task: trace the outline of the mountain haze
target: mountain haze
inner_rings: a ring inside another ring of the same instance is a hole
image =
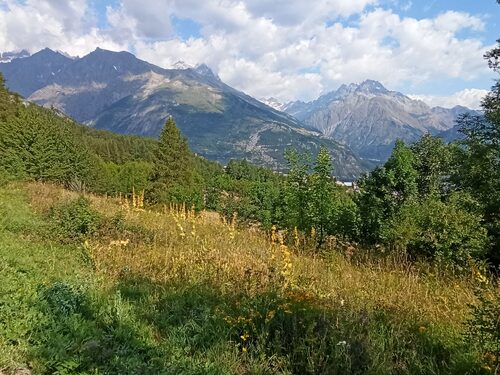
[[[244,159],[279,170],[284,169],[285,163],[283,155],[286,148],[293,147],[303,151],[317,152],[323,143],[332,153],[336,175],[343,179],[353,179],[365,170],[361,162],[349,148],[321,135],[317,130],[304,128],[302,123],[290,115],[272,108],[245,94],[226,85],[205,64],[192,68],[180,63],[179,69],[164,69],[141,60],[127,52],[111,52],[99,48],[82,58],[72,59],[60,53],[45,49],[31,56],[0,65],[0,70],[5,76],[8,87],[38,104],[54,107],[79,121],[95,128],[110,130],[119,133],[157,137],[168,116],[173,116],[194,152],[223,163],[234,158]]]

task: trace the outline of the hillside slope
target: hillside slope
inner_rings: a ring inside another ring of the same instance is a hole
[[[336,175],[342,179],[352,180],[365,170],[361,162],[349,148],[321,135],[318,131],[305,129],[300,122],[291,116],[276,110],[226,85],[205,64],[195,68],[166,70],[145,62],[126,52],[112,52],[98,49],[79,59],[73,60],[50,50],[44,50],[32,56],[0,65],[0,71],[4,72],[8,86],[15,91],[22,93],[30,100],[45,106],[53,106],[79,121],[99,129],[106,129],[112,132],[157,137],[168,116],[173,116],[194,152],[226,164],[231,158],[246,159],[254,163],[271,167],[277,170],[283,170],[285,165],[283,154],[287,148],[292,147],[315,154],[322,143],[331,151],[334,161]],[[38,72],[36,84],[27,84],[35,78],[23,79],[28,72]]]
[[[399,373],[402,367],[409,374],[433,373],[440,374],[471,372],[478,367],[474,349],[462,342],[463,322],[468,315],[467,304],[473,301],[471,288],[466,282],[418,274],[405,266],[362,263],[358,266],[333,249],[328,259],[296,254],[296,250],[271,243],[267,234],[222,222],[210,212],[188,217],[174,208],[163,213],[131,209],[118,199],[89,196],[82,198],[76,194],[48,184],[15,184],[0,188],[0,292],[2,307],[0,311],[0,369],[8,373],[33,373],[211,374],[260,373],[270,374],[359,373],[376,368],[382,373]],[[72,224],[91,213],[95,231],[68,238],[72,226],[56,215],[76,205],[80,216],[72,216]],[[289,264],[287,273],[280,271]]]

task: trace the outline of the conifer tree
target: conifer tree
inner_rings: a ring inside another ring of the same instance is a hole
[[[169,117],[160,135],[159,141],[157,146],[153,163],[153,171],[150,179],[151,183],[148,189],[147,199],[153,203],[177,202],[193,205],[199,208],[202,204],[202,189],[200,185],[200,175],[196,172],[195,167],[194,156],[189,149],[187,141],[182,135],[180,131],[177,127],[172,117]]]
[[[175,122],[172,117],[169,117],[160,135],[159,142],[155,156],[153,173],[151,180],[154,182],[163,184],[167,186],[179,185],[188,186],[193,183],[193,171],[194,163],[193,156],[189,149],[187,141],[182,135]]]

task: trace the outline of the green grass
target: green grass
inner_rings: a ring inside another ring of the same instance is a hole
[[[334,256],[331,264],[319,259],[293,257],[291,261],[306,281],[292,289],[283,287],[281,279],[263,275],[274,267],[265,268],[265,252],[257,252],[267,245],[261,234],[243,230],[232,237],[224,234],[226,227],[216,222],[196,221],[196,241],[178,237],[176,224],[170,216],[144,212],[130,212],[121,217],[119,227],[114,227],[119,206],[110,200],[91,198],[92,205],[103,217],[100,231],[87,237],[89,244],[84,246],[82,238],[69,242],[56,231],[47,211],[74,195],[53,187],[18,185],[0,187],[0,372],[13,373],[17,369],[29,369],[35,374],[467,374],[480,373],[477,352],[463,342],[460,315],[467,310],[458,303],[469,295],[449,287],[444,280],[433,286],[422,277],[373,266],[351,265]],[[129,236],[134,246],[115,249],[106,244],[114,236]],[[178,275],[163,275],[162,267],[151,263],[164,262],[172,270],[181,270]],[[458,312],[449,313],[441,300],[444,295]],[[399,299],[411,296],[410,286],[418,300],[398,303]],[[167,262],[168,252],[173,253],[177,269]],[[218,244],[229,252],[208,250]],[[208,248],[200,254],[194,247],[200,244]],[[329,290],[334,292],[332,296],[320,297]],[[188,222],[180,222],[189,234]],[[369,286],[382,284],[379,289]]]

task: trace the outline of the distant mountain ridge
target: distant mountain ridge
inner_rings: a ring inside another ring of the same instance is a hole
[[[29,57],[30,55],[29,51],[25,50],[20,50],[22,51],[16,51],[0,52],[0,63],[8,63],[15,59]]]
[[[425,133],[436,135],[452,129],[458,116],[464,113],[475,112],[467,108],[459,106],[449,109],[438,107],[432,108],[422,101],[412,99],[402,93],[388,90],[378,81],[368,80],[358,84],[341,85],[339,89],[326,94],[311,102],[307,103],[299,101],[289,103],[282,109],[287,113],[304,122],[308,128],[319,131],[326,136],[347,145],[363,158],[372,160],[385,161],[390,154],[396,140],[400,138],[407,142],[413,142],[417,140]],[[448,137],[453,133],[448,132]]]
[[[227,85],[207,66],[202,64],[194,68],[179,63],[174,69],[164,69],[139,59],[127,52],[112,52],[98,48],[82,58],[73,59],[49,49],[42,50],[28,57],[0,65],[0,71],[4,74],[8,88],[43,106],[52,106],[81,122],[93,127],[126,134],[157,136],[168,116],[173,116],[195,152],[224,163],[233,158],[244,158],[252,162],[283,171],[285,164],[283,155],[286,148],[295,147],[302,151],[318,152],[321,143],[329,148],[334,159],[335,173],[339,178],[353,180],[366,169],[349,148],[321,135],[318,131],[304,128],[302,123],[288,114],[278,111]]]
[[[284,112],[287,106],[287,103],[283,103],[281,102],[277,99],[273,97],[269,97],[271,98],[264,98],[260,99],[261,102],[274,109],[279,111],[283,111]]]

